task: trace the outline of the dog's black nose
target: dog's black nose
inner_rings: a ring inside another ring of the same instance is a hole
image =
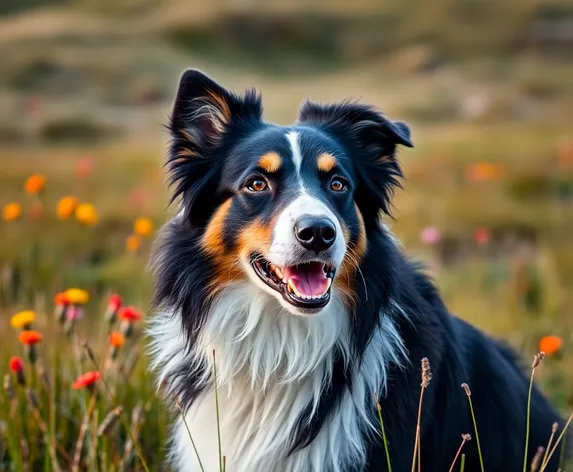
[[[295,235],[297,239],[304,248],[318,253],[331,247],[335,240],[336,236],[336,230],[332,221],[328,218],[311,216],[301,216],[295,223],[294,228]]]

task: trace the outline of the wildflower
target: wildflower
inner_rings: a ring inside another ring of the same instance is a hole
[[[98,371],[90,371],[78,376],[72,385],[72,389],[92,388],[97,381],[101,378],[101,373]]]
[[[483,228],[478,228],[474,233],[473,237],[475,242],[479,245],[485,245],[489,243],[491,238],[491,236],[490,231],[486,228],[481,227]]]
[[[27,179],[24,186],[26,193],[31,195],[38,194],[44,190],[46,182],[46,180],[44,176],[40,174],[34,174]]]
[[[4,220],[8,222],[15,221],[19,219],[22,213],[22,206],[16,202],[12,202],[7,204],[3,207],[2,216]]]
[[[138,251],[141,246],[142,242],[141,238],[140,236],[135,234],[130,234],[126,239],[125,245],[128,252],[132,252],[133,253]]]
[[[84,180],[92,174],[94,167],[94,161],[93,157],[88,155],[84,157],[77,162],[75,172],[76,170],[76,176],[78,180]]]
[[[124,321],[133,322],[139,321],[143,318],[142,317],[141,313],[136,309],[135,308],[130,306],[122,307],[119,311],[119,318]]]
[[[563,340],[559,336],[553,335],[549,335],[541,338],[538,344],[538,349],[543,352],[547,355],[551,356],[557,354],[561,349],[563,345]]]
[[[120,330],[124,335],[126,337],[130,337],[133,332],[133,324],[138,321],[142,319],[141,313],[133,307],[128,306],[121,309],[118,314],[119,317],[122,321],[121,325]]]
[[[134,221],[133,229],[134,233],[138,235],[143,237],[147,237],[151,235],[153,231],[154,227],[153,222],[149,218],[139,217]]]
[[[43,338],[42,334],[36,331],[30,330],[22,331],[19,336],[19,342],[25,346],[26,350],[26,354],[30,363],[33,365],[36,362],[37,356],[35,345],[42,342]]]
[[[440,242],[441,237],[441,233],[439,229],[434,226],[430,226],[423,229],[420,234],[421,241],[425,244],[430,245],[434,245]]]
[[[109,344],[115,348],[119,348],[123,346],[125,342],[125,338],[123,334],[115,331],[110,334],[109,339]]]
[[[19,336],[19,342],[23,344],[28,346],[33,345],[40,343],[43,339],[43,335],[37,331],[31,330],[27,330],[21,332]]]
[[[56,214],[58,219],[63,220],[69,219],[74,213],[79,203],[78,199],[73,196],[65,196],[60,198],[57,204],[56,209]]]
[[[122,299],[118,294],[113,294],[109,297],[106,312],[106,319],[110,325],[114,323],[117,317],[117,314],[122,305]]]
[[[471,395],[471,391],[468,384],[466,383],[462,383],[461,386],[465,391],[466,394],[469,398]]]
[[[94,205],[89,203],[82,203],[77,206],[75,212],[75,216],[77,221],[87,226],[92,226],[96,225],[99,219],[99,216],[96,209]]]
[[[86,290],[75,288],[71,288],[66,291],[67,298],[70,304],[77,305],[83,305],[89,301],[89,294]]]
[[[11,318],[10,323],[13,328],[20,329],[29,330],[36,318],[36,314],[34,311],[26,310],[27,311],[22,311],[16,314]]]
[[[24,386],[26,385],[26,380],[24,370],[24,364],[23,360],[19,357],[14,356],[10,359],[9,363],[9,367],[10,371],[14,373],[16,376],[18,384]]]
[[[66,310],[70,302],[68,297],[67,292],[59,292],[54,296],[55,312],[55,316],[61,325],[65,321],[66,317]]]
[[[501,166],[492,163],[486,162],[479,162],[467,166],[465,174],[466,178],[469,182],[486,182],[490,181],[499,180],[503,174],[503,170]]]
[[[27,211],[29,219],[34,220],[39,220],[43,217],[44,213],[44,206],[42,202],[40,201],[35,201],[30,204]]]

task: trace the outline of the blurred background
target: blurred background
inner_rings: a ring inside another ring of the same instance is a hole
[[[150,276],[144,271],[154,231],[175,211],[168,203],[163,165],[168,135],[164,128],[180,73],[187,67],[199,67],[222,84],[237,91],[254,86],[263,93],[266,120],[286,124],[294,121],[300,100],[335,101],[349,96],[377,106],[391,118],[408,121],[416,148],[399,153],[407,180],[395,200],[394,221],[388,221],[410,254],[427,262],[452,312],[510,343],[528,359],[541,347],[552,356],[538,375],[545,391],[565,410],[573,403],[573,188],[573,6],[570,0],[399,0],[276,0],[267,3],[262,0],[1,0],[0,7],[0,205],[3,209],[0,239],[0,367],[7,366],[9,356],[20,348],[7,320],[20,309],[36,310],[39,328],[50,330],[54,293],[70,287],[86,288],[92,297],[86,309],[91,315],[78,330],[80,338],[89,334],[112,291],[146,312],[150,298]],[[143,361],[133,388],[153,389]]]

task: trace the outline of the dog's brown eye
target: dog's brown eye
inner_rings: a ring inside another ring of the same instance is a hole
[[[338,178],[335,178],[331,181],[330,186],[331,190],[335,191],[336,192],[341,192],[347,189],[347,185],[342,179]]]
[[[252,192],[260,192],[264,191],[268,189],[268,185],[265,180],[264,180],[260,178],[258,178],[251,180],[247,185],[247,189]]]

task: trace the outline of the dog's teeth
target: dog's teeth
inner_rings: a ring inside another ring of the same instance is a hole
[[[274,271],[278,278],[284,281],[284,276],[282,272],[278,267],[274,267]]]
[[[297,292],[293,282],[289,279],[287,283],[287,286],[290,292],[293,293],[297,294]]]
[[[284,278],[282,280],[283,283],[287,284],[287,280],[288,279]]]
[[[324,296],[330,288],[332,284],[332,278],[327,278],[327,286],[323,295]]]

